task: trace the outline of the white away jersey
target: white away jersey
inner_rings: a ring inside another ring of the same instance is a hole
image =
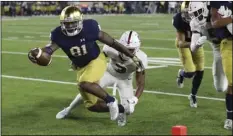
[[[107,70],[110,74],[120,79],[127,79],[132,78],[133,73],[136,71],[140,72],[139,69],[136,69],[136,66],[132,59],[131,59],[124,61],[120,56],[118,51],[106,45],[103,48],[103,52],[110,58],[110,62],[108,63]],[[143,51],[139,50],[140,51],[136,52],[136,56],[142,61],[144,67],[146,68],[148,64],[147,56]]]
[[[212,27],[211,22],[209,22],[207,21],[204,25],[200,25],[196,20],[197,19],[192,19],[190,22],[190,27],[192,32],[196,32],[195,31],[203,35],[203,36],[207,36],[207,40],[211,41],[211,43],[213,39],[214,40],[216,38],[214,34],[214,29]]]

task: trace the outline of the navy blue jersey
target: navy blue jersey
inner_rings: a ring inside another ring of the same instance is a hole
[[[185,41],[187,42],[191,42],[191,29],[189,23],[186,22],[182,19],[181,14],[182,13],[178,13],[174,15],[173,20],[173,25],[179,33],[180,32],[181,32],[185,34]]]
[[[73,63],[78,67],[82,67],[86,66],[89,62],[93,60],[99,56],[100,52],[99,46],[97,45],[96,40],[98,40],[98,35],[100,30],[98,24],[95,20],[89,19],[83,21],[83,27],[82,31],[78,34],[74,36],[66,36],[62,31],[60,26],[54,29],[51,33],[51,41],[55,42],[66,54]]]
[[[219,9],[220,8],[223,6],[225,9],[227,8],[231,10],[232,10],[232,2],[230,1],[211,1],[210,3],[210,7],[213,8]],[[217,37],[221,39],[225,38],[230,37],[232,36],[228,30],[227,29],[225,25],[224,27],[218,28],[217,27],[215,33],[216,37]]]

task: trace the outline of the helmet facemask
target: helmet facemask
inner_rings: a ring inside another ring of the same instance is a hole
[[[182,11],[181,14],[182,19],[186,22],[189,23],[191,20],[190,15],[189,17],[188,11]]]
[[[189,14],[191,18],[191,19],[195,19],[200,25],[205,25],[207,20],[208,12],[208,10],[204,3],[200,3],[202,4],[198,6],[200,6],[199,9],[193,10],[195,11],[190,10],[189,13]]]
[[[136,47],[130,47],[130,45],[126,45],[126,47],[134,56],[138,50],[139,50],[140,46]],[[119,55],[120,55],[122,59],[126,61],[130,59],[129,57],[122,53],[119,53]],[[123,45],[125,45],[124,43]]]
[[[61,21],[61,25],[62,31],[65,35],[70,36],[74,36],[81,32],[81,31],[83,27],[82,21],[80,20],[81,21],[76,20],[78,21]]]

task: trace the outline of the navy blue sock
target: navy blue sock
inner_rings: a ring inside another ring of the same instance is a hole
[[[118,104],[119,111],[120,113],[124,113],[125,111],[124,107],[120,104]]]
[[[231,94],[226,94],[225,102],[226,102],[227,115],[227,119],[231,119],[232,121],[232,97],[233,95]]]
[[[196,72],[185,72],[183,69],[180,73],[180,75],[186,78],[192,78],[195,73]]]
[[[192,90],[191,91],[192,95],[196,95],[197,93],[203,78],[204,71],[196,71],[196,73],[193,79],[192,84]]]
[[[115,101],[114,97],[111,96],[107,94],[106,98],[103,100],[107,103],[114,102]]]

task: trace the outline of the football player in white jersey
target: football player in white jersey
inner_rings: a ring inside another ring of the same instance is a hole
[[[191,17],[192,21],[191,19],[190,25],[192,33],[191,46],[191,51],[193,52],[200,47],[203,46],[207,39],[211,44],[211,46],[213,50],[213,60],[212,71],[214,82],[215,89],[219,92],[221,92],[226,91],[227,87],[227,79],[224,73],[223,69],[221,56],[220,51],[220,39],[217,38],[214,33],[215,32],[211,25],[210,16],[209,10],[207,6],[207,3],[203,2],[190,2],[189,7],[189,13]]]
[[[211,21],[212,16],[210,13],[212,6],[207,3],[199,2],[190,2],[189,7],[189,13],[192,19],[190,23],[190,26],[193,33],[192,37],[191,46],[191,50],[194,51],[202,45],[205,45],[202,43],[204,43],[206,39],[210,41],[213,49],[213,63],[212,70],[214,82],[215,89],[219,92],[226,92],[226,103],[227,119],[226,119],[224,124],[224,128],[232,130],[232,89],[231,91],[232,86],[232,72],[227,72],[226,67],[232,71],[232,60],[229,58],[232,58],[232,53],[228,53],[233,50],[231,49],[233,48],[226,50],[227,54],[223,52],[224,47],[223,45],[227,46],[228,47],[232,47],[232,39],[231,38],[232,30],[230,30],[230,27],[232,27],[232,23],[228,24],[225,28],[223,26],[221,30],[216,31],[216,28],[213,28]],[[224,42],[224,37],[226,40],[228,35],[230,40],[229,41],[225,40],[225,44],[221,44]],[[231,12],[226,11],[226,16],[230,16]],[[218,2],[220,3],[216,3],[217,7],[219,6],[220,7],[222,3]],[[218,11],[220,15],[221,7]],[[226,1],[224,4],[228,4]],[[227,42],[230,45],[226,45]],[[226,62],[227,60],[227,63],[223,63]],[[225,69],[224,67],[225,64]]]
[[[125,110],[125,112],[123,113],[119,113],[118,120],[117,118],[118,126],[124,126],[126,123],[126,115],[130,115],[134,112],[135,106],[138,102],[138,100],[142,93],[144,89],[145,81],[145,71],[138,68],[136,66],[131,59],[123,54],[112,48],[106,45],[103,47],[103,51],[106,56],[110,58],[108,64],[107,69],[104,75],[101,79],[99,83],[100,86],[104,88],[115,85],[116,84],[118,89],[121,102]],[[141,45],[141,41],[140,41],[138,33],[134,31],[127,31],[122,34],[122,35],[119,41],[120,43],[124,45],[132,52],[142,61],[143,67],[147,67],[148,63],[147,59],[147,55],[142,51],[139,49]],[[68,107],[58,113],[57,112],[56,118],[59,119],[65,118],[70,112],[74,107],[81,103],[82,99],[81,95],[79,94],[78,94]],[[133,76],[136,71],[136,77],[135,75],[137,88],[135,93],[134,94],[133,83]]]

